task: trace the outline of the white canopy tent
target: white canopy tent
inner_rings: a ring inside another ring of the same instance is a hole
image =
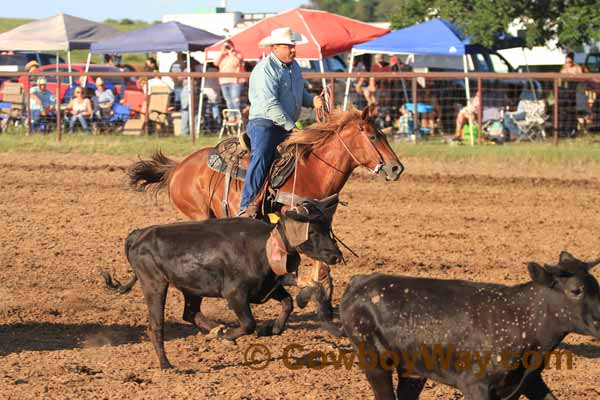
[[[48,18],[31,22],[17,27],[0,35],[0,49],[15,51],[51,51],[57,53],[57,60],[60,51],[67,51],[68,72],[71,72],[71,50],[89,49],[93,43],[117,35],[120,31],[106,24],[95,22],[66,14],[60,13]]]

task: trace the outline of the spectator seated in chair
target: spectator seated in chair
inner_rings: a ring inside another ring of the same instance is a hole
[[[426,86],[423,94],[422,101],[424,103],[432,106],[431,111],[426,112],[419,114],[420,118],[420,128],[428,132],[430,136],[435,136],[435,130],[438,126],[438,122],[441,118],[441,108],[440,103],[437,97],[431,93],[430,87]]]
[[[47,89],[47,80],[43,77],[37,78],[36,86],[30,89],[30,99],[31,121],[33,127],[36,128],[40,122],[44,122],[55,116],[55,104],[56,100],[54,94]]]
[[[83,88],[77,87],[73,92],[73,97],[70,101],[67,107],[67,111],[69,114],[69,132],[73,134],[76,123],[79,122],[82,128],[87,132],[89,132],[88,120],[91,118],[93,110],[92,109],[92,105],[90,99],[84,97]]]
[[[111,89],[106,89],[104,81],[101,77],[98,77],[95,82],[96,84],[96,88],[94,100],[94,112],[97,118],[100,122],[101,128],[103,127],[106,122],[111,117],[112,113],[112,109],[115,102],[115,97]]]
[[[519,102],[517,106],[517,110],[512,112],[507,112],[504,114],[503,123],[507,131],[508,136],[506,138],[507,141],[516,141],[522,134],[520,130],[515,121],[520,121],[525,120],[526,117],[525,102],[534,100],[535,98],[530,90],[522,90]]]
[[[479,107],[481,94],[478,92],[475,97],[471,98],[468,105],[462,108],[459,112],[456,119],[456,126],[455,135],[452,141],[458,141],[462,142],[463,138],[463,129],[465,125],[473,124],[477,116]]]

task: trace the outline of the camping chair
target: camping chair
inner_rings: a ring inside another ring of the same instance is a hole
[[[545,124],[548,117],[546,113],[546,105],[544,100],[521,100],[523,103],[523,107],[525,111],[525,118],[522,120],[517,120],[512,115],[508,117],[516,124],[521,134],[516,141],[527,140],[533,141],[536,140],[540,141],[546,139]]]
[[[130,106],[124,105],[117,103],[115,103],[112,108],[112,113],[110,117],[107,122],[107,126],[110,131],[122,130],[124,126],[130,118],[130,114],[131,110]]]
[[[430,113],[434,111],[433,105],[425,103],[417,102],[417,111],[419,114]],[[405,109],[408,111],[410,116],[409,121],[414,121],[414,105],[411,101],[404,104]],[[432,134],[431,129],[427,127],[421,127],[419,123],[419,138],[421,138],[423,134]],[[411,126],[411,130],[410,134],[413,134],[412,130],[412,126],[413,122],[409,125]]]
[[[127,135],[138,136],[144,134],[145,122],[144,118],[145,110],[144,93],[140,91],[125,90],[124,97],[124,102],[130,109],[130,116],[123,125],[122,134]]]
[[[149,121],[153,122],[157,124],[161,127],[167,126],[169,122],[169,113],[170,93],[168,87],[154,87],[149,97],[149,113],[148,117]]]
[[[24,107],[24,91],[23,84],[14,82],[7,82],[4,83],[2,90],[3,99],[0,103],[0,118],[2,122],[0,125],[0,130],[5,131],[10,122],[15,122],[15,124],[22,123],[24,120],[23,105]]]
[[[227,134],[228,136],[234,133],[235,128],[235,135],[239,136],[242,131],[243,125],[242,115],[239,109],[225,109],[221,111],[223,116],[221,129],[219,135],[219,140],[227,128]]]

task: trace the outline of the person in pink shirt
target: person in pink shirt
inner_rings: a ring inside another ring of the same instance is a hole
[[[244,72],[243,61],[243,57],[239,52],[235,50],[233,43],[231,41],[227,41],[223,44],[223,48],[220,56],[214,64],[219,68],[219,72]],[[241,103],[240,101],[242,88],[245,81],[243,78],[229,77],[219,77],[219,82],[223,96],[225,99],[228,109],[236,109],[241,110]]]

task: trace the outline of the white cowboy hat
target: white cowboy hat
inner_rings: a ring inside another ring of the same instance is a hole
[[[265,47],[273,45],[280,44],[294,45],[307,43],[309,41],[301,34],[293,31],[288,26],[283,28],[279,28],[272,30],[271,35],[262,39],[259,43],[259,47]]]

